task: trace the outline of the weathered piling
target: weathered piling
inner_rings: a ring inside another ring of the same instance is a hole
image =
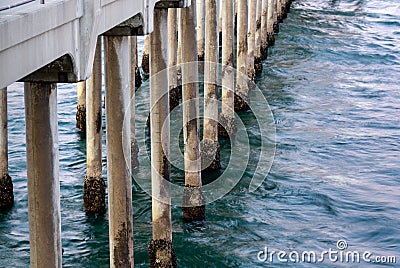
[[[283,20],[282,10],[283,6],[282,4],[282,0],[276,0],[277,2],[276,10],[277,14],[277,19],[278,23],[281,23]]]
[[[60,220],[60,194],[58,152],[58,131],[57,108],[57,96],[56,83],[36,82],[34,83],[25,83],[25,93],[26,132],[27,162],[28,192],[29,220],[30,230],[30,263],[31,267],[62,267],[61,227]]]
[[[222,17],[222,9],[221,11],[222,5],[222,0],[218,0],[218,17],[219,15],[218,22],[219,41],[219,45],[222,45],[222,34],[223,30]]]
[[[143,53],[141,65],[142,66],[142,70],[145,74],[149,74],[149,35],[145,35],[144,40]]]
[[[180,35],[182,35],[182,78],[183,84],[182,88],[183,102],[183,116],[184,138],[184,155],[185,177],[185,186],[183,196],[183,215],[184,219],[189,221],[202,220],[205,218],[205,201],[202,191],[201,170],[199,124],[199,111],[198,88],[197,80],[198,78],[198,68],[197,64],[189,64],[187,63],[196,61],[197,55],[196,34],[195,27],[196,1],[192,1],[191,7],[181,9],[181,28]]]
[[[290,9],[292,2],[292,0],[286,0],[285,3],[285,12],[287,17],[287,13],[291,12],[290,11]]]
[[[177,22],[178,32],[177,55],[177,65],[176,63],[177,69],[177,73],[178,85],[182,85],[182,74],[181,70],[182,56],[182,34],[180,34],[182,30],[180,20],[181,22],[181,10],[183,9],[177,9]]]
[[[247,41],[248,45],[247,56],[247,74],[250,79],[253,80],[255,79],[254,58],[255,40],[256,27],[257,25],[256,16],[257,0],[248,0],[248,28]]]
[[[78,82],[77,87],[77,91],[78,99],[77,103],[76,122],[76,128],[82,132],[86,132],[86,83],[87,82],[83,81],[82,82]]]
[[[178,83],[177,50],[178,43],[177,14],[177,9],[168,9],[168,45],[169,79],[169,86],[170,90],[169,94],[170,102],[170,110],[172,110],[179,105],[179,101],[182,95],[181,88]]]
[[[197,15],[196,13],[197,25],[197,41],[198,59],[199,61],[203,61],[205,56],[205,28],[206,26],[205,21],[206,11],[205,4],[205,0],[201,0],[203,1],[198,1],[196,2],[197,6],[196,9]]]
[[[204,76],[204,110],[203,133],[203,138],[201,144],[201,170],[216,170],[221,168],[220,161],[220,150],[218,140],[218,83],[219,41],[219,30],[218,23],[219,19],[218,12],[218,0],[206,0],[206,37]]]
[[[138,167],[139,163],[138,159],[139,147],[136,139],[135,132],[135,104],[136,70],[135,65],[137,61],[136,47],[137,48],[137,36],[132,36],[128,38],[132,39],[131,40],[131,58],[130,81],[131,82],[130,89],[130,110],[131,114],[130,119],[130,133],[131,155],[131,169]]]
[[[130,173],[130,159],[131,155],[130,136],[130,114],[129,107],[130,93],[131,51],[131,43],[129,37],[115,36],[105,36],[105,68],[106,90],[106,121],[107,161],[109,224],[110,254],[110,267],[133,267],[133,236],[132,231],[133,227],[132,206],[132,185]]]
[[[247,59],[248,45],[247,41],[248,21],[248,9],[247,0],[238,0],[237,3],[238,8],[237,15],[237,65],[236,67],[238,71],[237,73],[235,97],[235,110],[239,111],[248,110],[249,108],[248,104],[249,102],[249,88],[246,79],[244,79],[247,75]]]
[[[234,0],[223,0],[222,3],[221,8],[223,16],[222,21],[224,30],[222,33],[222,103],[219,128],[219,135],[223,137],[235,136],[237,130],[234,112],[234,41]]]
[[[236,34],[237,30],[237,24],[238,20],[237,20],[238,4],[238,0],[234,0],[234,30]]]
[[[151,74],[150,79],[150,100],[151,148],[151,172],[152,194],[152,239],[148,246],[150,262],[150,267],[177,267],[176,258],[172,242],[171,200],[170,191],[170,164],[169,160],[170,144],[169,97],[168,68],[168,33],[167,29],[168,19],[168,9],[155,9],[154,14],[154,30],[150,35],[150,70]]]
[[[272,7],[273,13],[273,29],[274,33],[279,33],[279,29],[278,12],[278,4],[279,0],[273,0],[273,3],[271,7]]]
[[[87,80],[86,85],[87,92],[86,97],[87,109],[86,132],[86,152],[87,156],[86,161],[87,169],[84,184],[84,211],[104,214],[106,212],[105,197],[105,192],[106,186],[102,176],[102,78],[101,43],[101,39],[98,37],[94,59],[92,76]]]
[[[263,60],[267,59],[268,53],[268,1],[270,0],[260,0],[262,1],[261,12],[261,36],[260,34],[261,40],[261,49],[260,47],[261,56],[262,60]]]
[[[254,55],[254,63],[255,75],[257,76],[261,75],[263,67],[262,63],[261,46],[261,20],[262,4],[262,0],[257,0],[257,4],[256,19],[257,17],[256,24],[255,44]]]
[[[283,0],[281,2],[281,14],[282,20],[286,18],[287,18],[287,14],[288,2],[289,1]]]
[[[275,4],[275,0],[268,0],[267,20],[267,43],[268,47],[273,46],[275,43],[275,35],[274,37],[275,29],[274,31],[275,27],[274,15],[275,11],[274,12]]]
[[[137,37],[135,36],[130,37],[132,38],[131,40],[134,52],[134,56],[135,62],[134,66],[135,70],[135,85],[136,87],[140,87],[142,83],[142,79],[140,71],[138,65],[138,58],[137,41]]]
[[[8,172],[8,131],[7,108],[7,88],[2,88],[0,91],[0,209],[4,209],[11,208],[14,202],[13,187],[12,180]]]

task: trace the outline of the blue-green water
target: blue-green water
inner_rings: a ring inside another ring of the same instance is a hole
[[[182,221],[179,207],[173,207],[173,233],[178,262],[181,267],[258,267],[288,266],[305,267],[365,267],[366,263],[352,264],[326,261],[322,264],[296,263],[260,263],[256,254],[265,247],[276,250],[297,251],[312,250],[321,252],[330,248],[336,249],[336,243],[340,238],[347,241],[349,250],[370,251],[375,255],[395,255],[400,263],[400,16],[400,3],[396,0],[348,0],[326,1],[299,0],[293,3],[290,14],[281,26],[276,42],[264,64],[264,71],[257,83],[267,99],[275,117],[277,150],[271,171],[262,186],[253,193],[247,191],[246,176],[252,174],[251,163],[241,184],[223,198],[207,206],[207,220],[202,223],[190,224]],[[59,85],[59,131],[63,261],[64,267],[108,267],[108,217],[92,217],[85,214],[82,207],[83,181],[85,170],[85,141],[75,129],[76,90],[74,85]],[[15,204],[10,212],[0,213],[0,267],[27,267],[29,263],[29,228],[28,224],[23,89],[21,84],[14,84],[9,89],[9,170],[14,182]],[[138,190],[134,190],[133,202],[134,216],[135,264],[139,267],[148,267],[147,245],[151,238],[151,214],[150,197]],[[249,114],[241,114],[249,130],[257,129]],[[257,132],[251,137],[252,155],[257,155]],[[145,118],[138,104],[138,120]],[[223,146],[223,153],[229,150]]]

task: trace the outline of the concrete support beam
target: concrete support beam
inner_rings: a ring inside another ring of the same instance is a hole
[[[131,43],[129,37],[113,36],[105,36],[105,68],[106,90],[106,105],[107,163],[109,222],[110,256],[110,267],[134,267],[133,250],[133,235],[132,231],[133,227],[132,204],[132,180],[130,174],[131,159],[130,130],[130,109],[129,104],[130,96],[131,50]]]
[[[97,43],[92,75],[86,82],[86,102],[87,106],[86,113],[87,118],[86,119],[86,141],[87,167],[84,185],[84,205],[85,211],[104,214],[106,212],[105,197],[105,190],[106,186],[102,176],[102,76],[101,39],[99,36]]]
[[[196,11],[196,1],[192,1],[191,7],[181,9],[181,31],[180,33],[182,41],[182,74],[183,116],[184,138],[184,155],[185,177],[185,187],[183,195],[183,218],[188,221],[201,220],[205,219],[205,200],[202,192],[201,169],[200,148],[199,125],[199,111],[198,88],[197,79],[198,81],[198,68],[197,64],[187,64],[197,60],[197,50],[195,25],[196,21],[195,17]]]
[[[30,229],[30,263],[31,267],[62,267],[61,229],[60,218],[60,199],[58,141],[57,98],[56,84],[50,83],[25,83],[25,102],[26,124],[27,164],[28,188],[29,221]]]
[[[150,267],[177,267],[176,258],[172,243],[171,199],[170,192],[170,164],[169,160],[170,148],[169,94],[168,69],[168,10],[164,9],[156,9],[154,15],[154,31],[150,35],[150,86],[151,84],[150,101],[151,147],[151,172],[152,194],[152,240],[148,246],[150,262]]]
[[[0,209],[6,209],[12,207],[14,202],[13,187],[12,180],[8,173],[8,131],[7,108],[7,88],[2,88],[0,91]]]
[[[237,3],[238,8],[237,15],[237,64],[236,68],[237,68],[235,100],[235,110],[239,111],[248,110],[249,108],[249,88],[246,81],[248,65],[247,64],[248,42],[247,36],[248,32],[248,0],[238,0]]]
[[[206,38],[204,73],[204,111],[203,134],[203,139],[201,143],[201,166],[202,170],[217,170],[221,168],[220,161],[220,147],[218,141],[218,85],[219,40],[219,30],[218,23],[219,19],[218,12],[218,5],[219,0],[206,0]]]
[[[87,82],[83,81],[82,82],[78,82],[77,87],[77,103],[76,122],[76,128],[79,130],[84,133],[86,132],[86,83]]]
[[[222,104],[219,129],[219,135],[223,137],[228,137],[236,135],[237,130],[234,112],[234,41],[234,4],[232,0],[223,0],[221,9],[223,14],[222,22],[224,30],[222,33],[222,94]]]

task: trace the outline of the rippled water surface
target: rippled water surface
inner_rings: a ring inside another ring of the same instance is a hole
[[[266,246],[276,250],[314,250],[320,252],[331,248],[336,249],[336,241],[343,239],[347,241],[349,250],[370,251],[377,255],[396,255],[400,263],[400,3],[396,0],[325,0],[298,0],[293,3],[290,14],[281,26],[276,42],[264,64],[264,71],[257,83],[267,99],[274,115],[276,126],[277,151],[271,171],[260,188],[252,193],[247,191],[248,179],[257,160],[252,158],[241,183],[225,197],[207,206],[207,221],[191,225],[182,221],[179,207],[173,207],[173,229],[174,243],[180,267],[228,267],[285,266],[308,267],[312,264],[281,264],[277,261],[273,264],[259,263],[256,254]],[[59,85],[58,95],[62,224],[63,263],[65,267],[108,267],[108,217],[94,217],[85,215],[82,204],[83,182],[85,171],[85,140],[75,129],[76,85]],[[21,84],[14,84],[9,89],[9,170],[14,182],[15,206],[8,212],[0,213],[0,267],[27,267],[29,263],[29,228],[28,224],[23,89]],[[151,214],[150,197],[134,187],[133,205],[134,214],[135,264],[139,267],[148,267],[147,245],[151,238]],[[139,130],[144,121],[145,93],[137,106]],[[366,264],[345,264],[325,262],[322,266],[365,267]],[[255,126],[250,114],[241,114],[250,132]],[[252,155],[257,155],[257,132],[251,134]],[[229,148],[222,145],[223,165],[227,165]],[[182,174],[176,171],[172,175],[177,181],[182,180]],[[144,147],[141,151],[142,158],[146,153]],[[231,159],[236,163],[242,159]]]

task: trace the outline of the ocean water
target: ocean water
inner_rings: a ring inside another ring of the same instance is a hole
[[[274,117],[276,129],[276,151],[272,167],[261,186],[254,192],[248,192],[249,180],[260,157],[260,130],[252,113],[240,113],[250,136],[250,159],[241,181],[228,194],[207,206],[207,219],[201,223],[183,223],[179,206],[173,206],[173,238],[179,267],[382,267],[377,263],[330,261],[327,256],[322,264],[282,262],[275,256],[272,262],[261,262],[257,257],[267,246],[271,257],[271,251],[297,252],[338,250],[337,241],[346,242],[348,251],[371,252],[372,256],[395,256],[400,263],[400,31],[400,2],[396,0],[297,0],[293,4],[287,19],[280,26],[280,32],[276,37],[276,45],[270,49],[268,59],[263,62],[264,70],[256,83],[267,100]],[[74,84],[59,84],[58,96],[61,198],[63,261],[65,267],[109,267],[108,238],[108,218],[86,215],[83,209],[83,182],[85,171],[85,139],[75,128],[76,88]],[[25,126],[22,84],[16,83],[9,87],[9,171],[14,183],[15,205],[9,212],[0,212],[0,267],[27,267],[29,263],[29,233],[27,199]],[[151,238],[151,198],[138,187],[133,187],[135,267],[148,267],[147,245]],[[144,130],[146,94],[144,89],[137,102],[138,131]],[[221,148],[223,167],[228,165],[230,147],[223,141]],[[172,177],[178,182],[182,181],[182,172],[173,169]],[[147,148],[141,148],[140,157],[145,158]],[[106,180],[106,157],[103,155],[104,175]],[[146,168],[144,164],[136,173],[141,175]],[[231,159],[232,163],[241,162],[241,157]],[[141,131],[140,141],[144,142],[146,138]],[[397,264],[385,264],[393,268]]]

